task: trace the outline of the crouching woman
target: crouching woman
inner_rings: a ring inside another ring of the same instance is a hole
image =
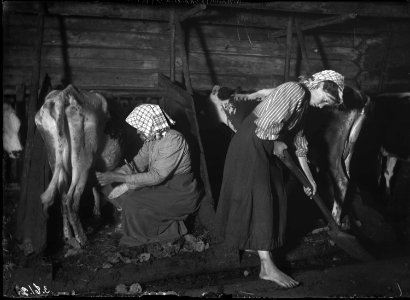
[[[187,233],[187,229],[184,222],[187,217],[198,209],[201,193],[191,168],[191,160],[189,146],[181,133],[169,127],[175,123],[158,105],[142,104],[135,108],[126,119],[127,123],[136,129],[144,143],[132,162],[112,172],[96,173],[97,178],[102,187],[115,183],[124,183],[112,190],[109,196],[110,201],[121,211],[123,234],[119,244],[131,247],[156,242],[164,242],[171,241]],[[125,188],[126,192],[120,195],[115,194],[121,186]]]

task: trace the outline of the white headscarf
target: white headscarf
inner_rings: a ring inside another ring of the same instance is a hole
[[[306,78],[302,78],[300,82],[306,85],[309,90],[313,90],[314,89],[322,82],[328,80],[332,81],[337,84],[339,93],[339,97],[342,102],[343,100],[344,78],[342,75],[332,70],[325,70],[314,74],[310,77]]]
[[[149,140],[161,138],[170,129],[170,125],[174,125],[175,121],[170,118],[158,105],[148,104],[143,104],[134,108],[134,109],[127,117],[125,121],[132,126],[137,129],[143,132],[146,137]]]

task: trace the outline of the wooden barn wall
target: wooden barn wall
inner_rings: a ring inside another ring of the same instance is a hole
[[[75,16],[46,16],[45,21],[41,67],[42,78],[46,72],[50,76],[53,88],[71,81],[80,88],[113,91],[145,91],[149,94],[158,90],[158,73],[170,75],[170,29],[168,20],[145,20]],[[343,74],[348,84],[372,93],[380,91],[404,91],[410,89],[410,59],[408,54],[410,30],[410,19],[359,18],[341,24],[305,32],[306,47],[312,71],[330,68]],[[273,38],[274,28],[256,28],[243,21],[234,23],[236,11],[231,9],[227,19],[232,19],[231,24],[221,24],[217,17],[205,22],[189,21],[184,24],[188,49],[191,79],[194,90],[209,91],[216,84],[241,88],[245,90],[266,88],[280,84],[283,80],[285,56],[285,37]],[[3,54],[3,90],[14,91],[17,84],[30,85],[35,46],[37,39],[37,14],[10,12],[5,15]],[[294,33],[290,75],[293,79],[306,72],[297,47],[297,39]],[[176,53],[176,81],[183,82],[181,55],[177,46]],[[272,24],[277,20],[286,25],[288,15],[271,12]],[[325,17],[299,15],[301,23]],[[277,25],[278,29],[283,29],[284,25]],[[267,11],[262,17],[267,18]]]

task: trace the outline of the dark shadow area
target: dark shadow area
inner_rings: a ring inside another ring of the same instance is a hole
[[[46,247],[44,251],[44,256],[48,257],[56,255],[60,251],[64,245],[63,230],[63,226],[61,206],[61,200],[59,196],[57,196],[53,204],[49,207],[48,212],[49,217],[47,221],[47,240]]]
[[[374,244],[383,241],[383,228],[378,228],[380,222],[393,227],[393,233],[389,233],[393,239],[397,237],[397,241],[402,244],[410,244],[410,204],[408,200],[410,193],[409,189],[410,175],[410,166],[408,162],[399,160],[394,168],[394,174],[391,181],[391,192],[387,193],[383,171],[386,165],[386,160],[380,156],[380,146],[400,157],[410,157],[410,121],[408,117],[410,113],[410,104],[409,100],[378,97],[372,97],[369,111],[359,136],[351,163],[351,179],[360,193],[360,197],[353,197],[352,208],[355,214],[359,214],[363,217],[367,217],[369,222],[373,222],[374,228],[360,228],[359,230],[371,237],[369,243]],[[379,224],[375,221],[378,216]],[[378,230],[373,233],[369,230]]]
[[[175,121],[175,125],[171,127],[176,130],[182,134],[186,140],[189,146],[191,157],[191,163],[192,170],[198,182],[200,189],[204,190],[204,183],[201,176],[200,159],[200,153],[201,153],[198,140],[193,131],[192,125],[192,121],[188,120],[188,116],[182,108],[176,105],[167,105],[167,107],[162,109]],[[201,231],[202,226],[198,223],[197,212],[188,217],[185,223],[189,232]],[[167,101],[175,101],[172,99],[167,99]]]

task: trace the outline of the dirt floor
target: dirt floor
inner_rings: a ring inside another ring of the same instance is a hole
[[[187,238],[166,244],[156,244],[132,249],[119,247],[120,229],[117,221],[97,219],[85,226],[89,240],[84,249],[77,250],[64,247],[48,254],[24,256],[16,249],[6,251],[3,243],[3,295],[8,297],[73,295],[90,297],[101,296],[134,296],[162,294],[196,297],[357,297],[410,297],[410,231],[409,194],[410,164],[401,166],[399,179],[395,183],[395,189],[402,192],[392,195],[391,202],[386,204],[386,215],[382,216],[377,210],[369,208],[360,199],[355,202],[354,209],[362,221],[361,227],[355,229],[354,234],[375,259],[365,262],[354,259],[342,250],[328,237],[324,221],[308,209],[312,204],[306,203],[292,208],[292,196],[289,200],[290,210],[302,212],[303,217],[289,215],[289,233],[294,239],[275,258],[280,267],[303,284],[290,290],[279,289],[275,284],[258,279],[259,260],[255,255],[246,253],[240,258],[238,253],[226,252],[222,245],[216,243],[206,231],[195,232]]]
[[[23,296],[36,297],[36,288],[40,289],[40,295],[73,295],[89,297],[102,296],[136,296],[158,294],[164,294],[195,297],[297,297],[380,296],[387,297],[410,296],[410,247],[398,243],[382,245],[370,252],[375,259],[365,263],[352,258],[330,241],[325,231],[318,230],[307,235],[295,249],[281,256],[275,257],[280,267],[303,284],[299,287],[289,290],[284,290],[272,283],[258,279],[259,269],[259,261],[256,255],[245,253],[240,261],[238,253],[228,254],[216,244],[209,247],[206,236],[191,237],[188,241],[184,239],[171,244],[153,244],[148,247],[134,248],[122,248],[118,246],[120,235],[117,227],[107,225],[94,233],[89,229],[89,244],[83,249],[77,250],[65,248],[52,257],[22,257],[13,265],[3,265],[3,295],[11,297]]]

